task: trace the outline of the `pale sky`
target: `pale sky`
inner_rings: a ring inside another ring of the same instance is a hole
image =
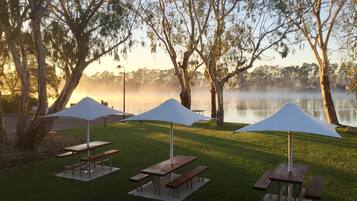
[[[123,58],[118,62],[108,56],[103,57],[100,62],[96,62],[90,65],[84,72],[88,75],[92,75],[97,72],[107,71],[118,72],[117,68],[118,64],[125,66],[127,72],[139,69],[145,67],[149,69],[167,69],[172,68],[172,64],[170,59],[167,53],[163,49],[158,49],[157,53],[151,53],[148,46],[143,47],[138,44],[137,46],[133,47],[129,53],[128,52],[127,58]],[[300,50],[296,47],[295,53],[289,53],[287,57],[283,59],[279,54],[272,50],[265,54],[275,58],[270,61],[259,61],[255,62],[255,66],[266,65],[276,65],[283,66],[296,65],[300,65],[303,63],[311,63],[316,61],[310,49],[307,45],[303,45],[306,47]],[[337,50],[330,50],[330,58],[332,62],[339,63],[340,59]]]

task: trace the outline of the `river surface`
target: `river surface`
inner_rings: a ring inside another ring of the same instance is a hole
[[[296,103],[310,114],[320,119],[324,119],[323,106],[322,108],[321,94],[318,92],[301,92],[279,91],[258,92],[246,91],[226,92],[224,93],[225,121],[229,122],[252,123],[256,122],[268,116],[287,103]],[[143,112],[154,107],[169,98],[179,99],[177,91],[173,92],[163,92],[151,91],[128,91],[126,94],[126,111],[135,114]],[[355,96],[346,92],[334,92],[333,97],[336,110],[341,123],[353,126],[357,126],[356,100]],[[89,91],[84,92],[75,92],[71,98],[70,103],[74,103],[86,96],[90,96],[96,99],[97,101],[104,100],[109,102],[109,106],[112,106],[117,109],[122,110],[122,103],[123,97],[121,92],[106,92],[96,93]],[[200,109],[205,110],[204,115],[210,115],[210,95],[208,91],[204,90],[194,90],[192,96],[192,109]]]

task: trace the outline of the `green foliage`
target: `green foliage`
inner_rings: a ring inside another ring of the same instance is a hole
[[[2,102],[3,106],[3,112],[6,113],[17,113],[18,111],[18,105],[21,97],[19,96],[21,95],[9,96],[4,96],[3,94],[2,98],[3,98]],[[36,106],[37,106],[37,99],[32,97],[31,97],[29,101],[29,112],[31,109],[31,107]]]
[[[349,91],[356,94],[357,97],[357,64],[355,63],[350,62],[345,64],[344,65],[346,69],[346,79]]]
[[[130,11],[131,5],[130,1],[122,1],[118,0],[106,1],[98,1],[100,2],[85,0],[87,1],[66,1],[63,9],[60,5],[60,1],[53,1],[51,8],[50,18],[46,18],[46,27],[44,30],[44,40],[48,51],[50,63],[55,67],[60,69],[63,73],[63,76],[66,80],[70,76],[82,53],[80,49],[86,48],[86,62],[90,63],[99,59],[102,55],[107,53],[117,59],[119,59],[119,55],[125,55],[127,52],[127,48],[131,47],[132,41],[124,43],[131,34],[131,31],[134,25],[134,16]],[[123,43],[120,49],[117,45]]]

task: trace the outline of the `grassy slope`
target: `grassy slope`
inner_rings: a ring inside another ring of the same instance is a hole
[[[114,143],[110,147],[120,149],[120,153],[114,158],[115,166],[122,170],[87,183],[64,179],[52,175],[63,166],[63,161],[54,158],[19,166],[0,172],[0,201],[7,201],[15,200],[20,201],[86,201],[97,200],[112,201],[148,200],[128,195],[126,194],[135,186],[127,180],[139,170],[167,158],[169,149],[168,144],[168,125],[149,123],[118,123],[105,129],[97,127],[92,128],[92,140],[106,140]],[[263,134],[249,133],[232,134],[232,130],[241,126],[237,124],[227,124],[222,128],[218,129],[211,123],[202,123],[190,128],[177,126],[175,133],[175,154],[183,154],[194,155],[200,158],[187,168],[200,164],[209,165],[207,176],[212,179],[207,186],[190,196],[187,200],[228,200],[246,201],[259,200],[259,194],[250,188],[265,170],[273,168],[279,163],[287,161],[287,134],[267,132]],[[310,165],[309,175],[321,175],[325,177],[324,192],[324,200],[352,201],[357,200],[357,135],[342,133],[344,140],[339,140],[300,134],[294,136],[294,161]],[[84,129],[66,130],[67,135],[84,136]]]

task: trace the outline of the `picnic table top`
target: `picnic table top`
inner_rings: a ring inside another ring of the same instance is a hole
[[[273,171],[269,178],[271,180],[279,181],[283,182],[294,183],[302,184],[305,176],[307,174],[309,167],[309,166],[301,164],[296,164],[298,163],[293,164],[293,170],[291,174],[289,174],[288,169],[288,164],[286,163],[280,163]]]
[[[103,146],[111,144],[111,142],[101,141],[93,141],[89,143],[89,147],[88,148],[87,143],[85,143],[81,144],[68,147],[65,147],[64,150],[69,151],[75,152],[79,152],[88,150],[97,148]]]
[[[190,111],[197,112],[204,112],[206,110],[198,109],[193,109]]]
[[[141,170],[142,173],[151,174],[155,175],[162,176],[166,175],[188,164],[197,159],[197,157],[193,156],[178,155],[173,157],[173,163],[171,166],[171,160],[169,159],[158,163],[145,169]]]

